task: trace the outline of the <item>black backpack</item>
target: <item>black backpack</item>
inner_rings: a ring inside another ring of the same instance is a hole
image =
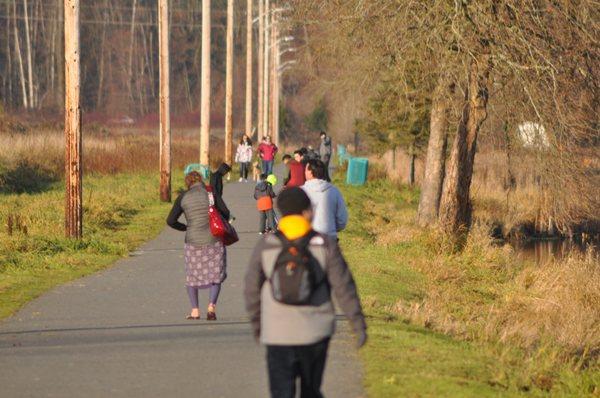
[[[270,278],[269,279],[274,300],[283,304],[300,306],[305,305],[310,305],[312,294],[325,278],[322,276],[321,267],[309,250],[309,246],[310,240],[317,234],[313,231],[306,236],[300,239],[292,241],[288,240],[279,230],[275,235],[279,238],[283,245],[283,249],[277,258]]]

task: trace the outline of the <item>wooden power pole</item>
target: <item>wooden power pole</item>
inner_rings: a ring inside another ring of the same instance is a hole
[[[270,18],[270,0],[265,0],[265,19],[263,36],[264,34],[263,77],[263,106],[261,118],[262,118],[263,130],[264,135],[269,135],[269,122],[268,118],[269,110],[269,72],[270,36],[270,29],[271,25]]]
[[[201,73],[201,126],[200,149],[200,164],[209,167],[210,139],[210,108],[211,86],[211,0],[202,0],[202,50]]]
[[[225,162],[230,165],[233,163],[233,154],[232,150],[233,140],[233,64],[234,50],[233,46],[234,36],[233,26],[234,20],[234,0],[227,0],[227,21],[226,44],[226,95],[225,118]]]
[[[279,119],[280,103],[280,81],[281,81],[279,68],[281,59],[280,46],[279,40],[280,32],[279,25],[275,24],[273,28],[275,30],[274,39],[274,48],[273,83],[273,132],[276,145],[280,145]]]
[[[259,4],[258,17],[258,74],[257,78],[258,90],[257,98],[258,97],[257,121],[258,141],[260,141],[264,135],[263,124],[263,119],[262,115],[263,111],[263,94],[264,86],[263,82],[264,74],[264,38],[265,16],[264,2],[267,0],[258,0]]]
[[[252,137],[253,107],[252,95],[253,91],[253,0],[247,0],[247,19],[246,42],[246,86],[245,119],[245,132],[248,137]]]
[[[271,18],[271,30],[270,34],[271,38],[270,63],[270,92],[269,99],[270,103],[268,119],[273,141],[278,146],[278,135],[275,129],[275,114],[276,108],[275,104],[276,98],[276,92],[275,94],[276,86],[277,72],[276,59],[278,54],[277,35],[277,14],[273,11]]]
[[[64,0],[64,26],[65,76],[65,138],[66,142],[65,159],[66,189],[65,232],[67,237],[76,238],[81,238],[82,234],[82,153],[82,140],[80,94],[80,11],[79,0]]]
[[[169,18],[169,0],[158,0],[159,36],[159,57],[160,63],[159,67],[160,87],[160,199],[164,202],[171,202],[171,140],[170,117],[170,68],[169,43],[170,39]]]

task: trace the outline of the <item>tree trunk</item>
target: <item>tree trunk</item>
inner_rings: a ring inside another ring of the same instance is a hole
[[[440,208],[440,223],[446,232],[456,236],[468,231],[471,223],[471,213],[470,188],[472,177],[474,160],[476,149],[477,136],[481,126],[487,117],[488,85],[490,66],[487,57],[482,57],[477,61],[472,61],[469,68],[468,86],[466,92],[465,104],[455,140],[454,141],[447,173],[444,185]]]
[[[12,84],[13,75],[12,68],[12,53],[10,43],[11,18],[10,17],[10,3],[5,3],[7,19],[6,35],[6,45],[8,76],[8,96],[5,100],[5,103],[13,106],[14,102]]]
[[[24,0],[24,12],[25,30],[26,48],[28,75],[29,101],[30,108],[34,108],[36,106],[34,96],[33,66],[31,42],[31,34],[30,30],[28,4],[27,0]]]
[[[102,107],[101,106],[103,98],[104,82],[104,70],[105,66],[104,62],[105,56],[106,38],[108,19],[108,13],[103,13],[104,17],[104,21],[102,31],[101,41],[100,48],[100,59],[98,75],[99,80],[97,94],[96,106],[98,109]]]
[[[419,225],[426,226],[433,224],[437,221],[444,178],[447,143],[448,115],[448,106],[447,93],[445,89],[445,82],[441,81],[434,93],[430,118],[430,134],[428,143],[424,177],[421,189],[417,219]]]
[[[133,0],[132,9],[130,31],[130,43],[127,74],[127,82],[128,94],[130,98],[130,101],[133,101],[133,91],[132,87],[133,75],[133,56],[135,37],[136,10],[137,8],[137,0]]]
[[[16,0],[13,0],[14,31],[15,39],[14,37],[15,45],[15,50],[17,57],[19,68],[19,73],[22,91],[22,96],[23,106],[27,109],[29,108],[29,104],[23,63],[23,59],[21,51],[18,28],[17,13],[17,9]]]
[[[409,169],[409,185],[412,186],[415,184],[415,163],[416,155],[414,145],[414,143],[411,143],[409,150],[409,156],[410,160]]]

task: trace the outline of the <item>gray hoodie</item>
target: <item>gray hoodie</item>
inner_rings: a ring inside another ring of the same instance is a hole
[[[301,187],[308,195],[312,202],[314,214],[313,225],[314,230],[320,233],[337,238],[337,233],[341,231],[346,227],[348,220],[348,212],[344,200],[340,191],[334,185],[324,180],[314,179],[308,181]]]
[[[330,159],[332,154],[332,146],[331,139],[329,136],[325,136],[325,137],[321,142],[319,149],[319,153],[321,160],[327,163]]]

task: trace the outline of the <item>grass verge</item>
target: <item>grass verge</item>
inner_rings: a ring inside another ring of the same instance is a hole
[[[473,232],[465,249],[458,253],[438,234],[417,228],[413,223],[419,193],[405,187],[399,187],[384,179],[377,179],[362,187],[347,187],[338,180],[349,207],[351,223],[341,237],[342,245],[358,284],[369,323],[370,343],[360,352],[365,368],[365,386],[370,397],[428,397],[449,396],[462,397],[509,396],[597,396],[600,392],[600,367],[598,358],[600,351],[600,266],[595,258],[573,258],[543,268],[524,263],[507,248],[494,247],[483,233]]]
[[[113,176],[86,176],[84,183],[84,239],[77,241],[64,238],[63,233],[64,192],[62,183],[53,183],[46,192],[31,194],[0,194],[0,219],[4,221],[0,231],[0,320],[12,314],[27,302],[55,286],[90,274],[109,266],[145,241],[154,236],[162,229],[169,206],[158,201],[158,182],[155,174],[121,174]]]

